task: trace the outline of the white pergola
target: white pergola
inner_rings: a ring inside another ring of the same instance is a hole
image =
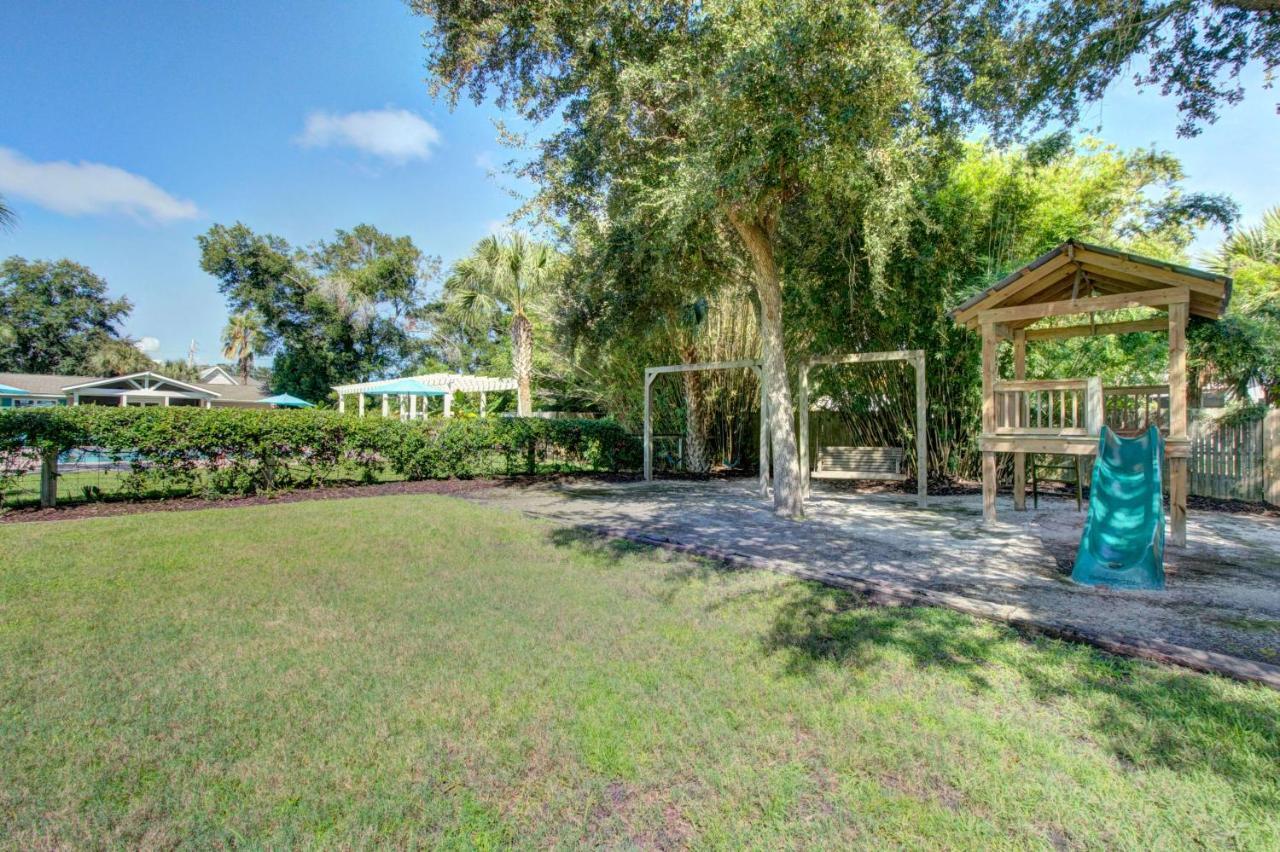
[[[422,411],[418,412],[418,395],[407,394],[380,393],[379,388],[389,388],[400,382],[410,380],[443,392],[443,417],[451,417],[454,393],[478,393],[480,398],[480,416],[487,416],[487,396],[489,392],[514,391],[517,387],[516,379],[448,373],[433,373],[401,376],[395,378],[334,386],[333,390],[337,395],[339,412],[346,412],[346,396],[358,395],[358,414],[365,417],[367,396],[381,397],[381,412],[384,417],[390,416],[389,398],[395,394],[398,398],[398,412],[401,419],[425,419],[428,415],[428,397],[422,397]]]

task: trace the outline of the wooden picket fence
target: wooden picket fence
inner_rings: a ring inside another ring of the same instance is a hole
[[[1280,505],[1280,410],[1271,410],[1259,419],[1236,423],[1223,420],[1226,410],[1205,408],[1189,410],[1189,436],[1191,441],[1189,465],[1189,490],[1192,495]],[[1123,434],[1137,434],[1149,421],[1162,428],[1167,424],[1167,389],[1160,400],[1160,386],[1135,388],[1107,389],[1107,423]],[[853,439],[847,426],[836,412],[823,411],[811,413],[810,458],[816,458],[821,446],[849,444]]]
[[[1263,418],[1242,422],[1225,422],[1220,418],[1225,412],[1219,409],[1193,410],[1190,424],[1191,454],[1189,464],[1190,494],[1209,497],[1257,502],[1280,502],[1279,459],[1274,458],[1280,450],[1280,411],[1269,411]]]

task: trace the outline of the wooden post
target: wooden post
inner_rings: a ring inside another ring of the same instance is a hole
[[[57,500],[57,480],[58,476],[57,465],[58,454],[56,450],[46,450],[41,457],[40,490],[40,507],[45,508],[52,508],[56,506]]]
[[[1270,409],[1266,413],[1263,423],[1263,445],[1264,459],[1263,472],[1264,480],[1263,484],[1264,500],[1273,505],[1280,505],[1280,410]]]
[[[769,493],[770,447],[770,435],[768,427],[768,405],[762,368],[753,368],[758,380],[759,386],[759,491],[762,498],[766,498]]]
[[[645,481],[652,481],[652,434],[651,411],[651,385],[655,375],[646,369],[644,388],[643,435],[643,477]]]
[[[919,506],[924,508],[927,504],[928,453],[927,390],[926,365],[924,352],[920,351],[913,358],[916,382],[916,409],[917,497]]]
[[[1189,294],[1188,301],[1169,304],[1169,435],[1167,445],[1169,478],[1170,518],[1171,544],[1181,548],[1186,542],[1187,483],[1187,457],[1189,450],[1187,418],[1186,355],[1186,329],[1189,312]]]
[[[1014,455],[1013,484],[1013,502],[1015,511],[1026,511],[1026,453],[1017,451]],[[1014,379],[1020,381],[1026,379],[1026,329],[1015,329],[1013,335]],[[1013,425],[1023,427],[1028,424],[1024,421],[1025,402],[1026,396],[1025,391],[1017,394]]]
[[[799,381],[798,392],[799,446],[798,446],[802,496],[807,499],[811,492],[810,488],[811,482],[809,462],[809,371],[810,367],[807,362],[802,362],[799,366]]]
[[[1089,435],[1096,437],[1100,435],[1105,421],[1105,400],[1101,377],[1095,376],[1087,378],[1085,411],[1086,421],[1086,430]]]
[[[992,323],[984,321],[981,325],[982,347],[982,430],[983,437],[995,434],[995,410],[994,387],[996,377],[997,363],[998,340]],[[982,490],[983,518],[985,523],[994,523],[997,519],[996,505],[997,485],[997,457],[994,451],[982,451]]]

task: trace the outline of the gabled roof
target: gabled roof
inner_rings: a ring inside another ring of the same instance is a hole
[[[155,384],[167,384],[179,389],[201,394],[206,394],[216,398],[222,395],[207,386],[203,387],[173,379],[151,371],[142,371],[137,373],[107,378],[100,378],[74,384],[68,384],[63,387],[64,392],[73,392],[113,385],[121,383],[150,385]],[[145,388],[139,387],[140,392]]]
[[[214,382],[210,380],[215,376],[220,376],[225,380],[227,384],[239,384],[237,378],[221,365],[213,365],[202,369],[199,373],[199,378],[201,383],[208,383],[221,384],[221,382]]]
[[[1232,282],[1229,277],[1075,240],[1069,240],[967,300],[950,313],[957,323],[972,328],[979,326],[981,312],[998,308],[1070,300],[1089,296],[1132,293],[1186,286],[1190,292],[1190,314],[1215,319],[1220,318],[1229,303]],[[1014,328],[1034,324],[1038,317],[1008,324]]]

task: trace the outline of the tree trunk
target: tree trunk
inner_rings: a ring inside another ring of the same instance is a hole
[[[514,317],[511,326],[513,371],[518,384],[517,392],[518,396],[517,415],[522,416],[529,416],[532,410],[531,399],[531,380],[533,353],[533,332],[531,323],[525,315],[517,313]]]
[[[245,357],[240,360],[240,372],[243,385],[248,385],[251,371],[251,359]]]
[[[760,329],[765,397],[767,401],[773,471],[774,511],[781,516],[799,519],[804,516],[793,408],[790,394],[785,357],[782,318],[782,287],[773,247],[773,227],[756,219],[745,219],[731,210],[729,218],[752,260],[754,282],[760,303]]]
[[[706,408],[702,397],[703,393],[702,376],[695,372],[684,372],[682,376],[684,385],[686,408],[685,441],[685,462],[687,470],[692,473],[704,474],[710,471],[710,462],[707,450],[707,425]],[[689,349],[681,354],[685,363],[695,363],[696,351]]]

